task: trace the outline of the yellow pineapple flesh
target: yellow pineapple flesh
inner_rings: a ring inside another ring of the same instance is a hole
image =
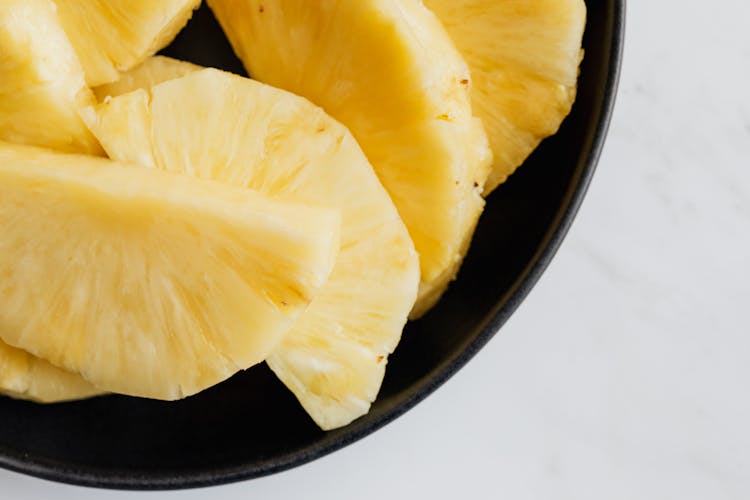
[[[93,104],[94,98],[85,82],[83,70],[61,25],[52,0],[3,0],[0,4],[0,140],[54,148],[62,151],[101,154],[101,148],[77,114],[77,108]]]
[[[101,147],[78,115],[77,108],[93,104],[94,98],[86,85],[83,70],[72,46],[63,29],[52,0],[7,0],[0,3],[0,140],[50,147],[63,151],[102,154]],[[0,341],[0,392],[14,397],[46,402],[64,401],[85,398],[100,392],[77,375],[65,371]]]
[[[422,278],[414,315],[420,314],[432,305],[455,275],[483,207],[482,192],[492,159],[485,132],[471,111],[470,96],[471,79],[468,68],[437,18],[417,0],[308,1],[304,0],[208,0],[240,59],[254,78],[310,99],[351,130],[392,198],[411,235],[420,256]]]
[[[83,66],[88,86],[93,87],[115,81],[120,73],[131,69],[169,44],[190,19],[194,10],[200,5],[200,0],[55,0],[62,23]]]
[[[325,430],[342,426],[367,412],[381,385],[388,356],[395,348],[416,296],[419,277],[418,259],[405,226],[356,141],[344,127],[304,99],[250,80],[211,69],[110,99],[84,114],[111,157],[256,190],[285,200],[340,209],[342,216],[341,247],[334,271],[297,324],[268,359],[269,366],[292,391],[315,421]]]
[[[330,274],[339,248],[340,213],[332,210],[274,200],[245,189],[86,156],[60,154],[37,148],[0,143],[0,289],[0,339],[82,377],[103,390],[158,399],[175,399],[191,395],[265,359],[295,323]]]
[[[91,385],[78,375],[66,371],[56,367],[47,362],[24,351],[0,342],[0,393],[16,398],[30,400],[42,403],[62,402],[82,399],[101,394],[100,390]]]
[[[102,102],[106,97],[121,95],[142,88],[149,88],[163,82],[184,76],[203,68],[191,63],[164,56],[154,56],[147,59],[143,63],[129,71],[119,74],[117,81],[99,86],[93,89],[97,99]]]
[[[487,195],[515,171],[543,139],[555,133],[575,102],[579,62],[582,57],[581,43],[586,19],[586,7],[583,0],[425,0],[425,4],[438,15],[468,63],[473,77],[472,99],[476,110],[486,126],[494,156],[494,165],[485,190]]]

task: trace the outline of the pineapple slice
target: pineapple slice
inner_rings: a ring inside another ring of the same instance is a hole
[[[0,393],[16,398],[30,400],[42,403],[63,402],[86,398],[101,394],[100,390],[91,385],[78,375],[62,370],[39,358],[33,356],[24,351],[0,342]]]
[[[276,374],[292,390],[308,413],[324,429],[339,427],[366,413],[380,388],[388,355],[394,350],[416,296],[419,277],[418,259],[403,222],[355,140],[346,129],[306,100],[247,79],[214,70],[204,70],[184,78],[111,99],[88,114],[89,123],[112,157],[247,187],[293,201],[333,207],[342,210],[342,247],[332,275],[298,323],[267,361]]]
[[[418,316],[433,304],[456,273],[483,208],[482,192],[491,162],[486,133],[471,111],[469,70],[436,17],[417,0],[307,1],[303,0],[207,0],[252,77],[310,99],[348,127],[359,142],[406,223],[420,257],[422,274],[419,297],[413,316]]]
[[[101,147],[77,114],[76,109],[94,103],[94,97],[86,86],[83,70],[67,37],[62,28],[52,0],[2,0],[0,4],[0,140],[49,147],[67,152],[102,154]]]
[[[142,88],[150,88],[160,83],[187,75],[203,68],[194,64],[164,56],[154,56],[149,58],[137,67],[127,72],[121,74],[117,80],[109,84],[102,85],[93,89],[97,99],[101,101],[110,96],[118,96]]]
[[[120,72],[129,70],[170,43],[192,16],[193,10],[200,6],[200,0],[55,0],[61,21],[73,44],[84,69],[88,86],[93,87],[117,80]]]
[[[582,56],[581,44],[586,18],[586,7],[583,0],[426,0],[425,4],[439,16],[469,64],[473,78],[472,98],[475,108],[487,128],[494,157],[493,169],[485,189],[487,195],[506,179],[545,138],[555,133],[570,111],[576,96],[578,69]]]
[[[77,108],[93,104],[94,98],[86,85],[83,70],[58,18],[53,0],[6,0],[0,3],[0,140],[51,147],[62,151],[95,154],[104,153],[77,113]],[[0,341],[0,392],[18,398],[30,399],[42,402],[64,401],[85,398],[100,392],[77,375],[64,371]]]
[[[101,389],[124,394],[170,400],[194,394],[266,358],[292,326],[330,274],[339,246],[340,215],[332,210],[279,202],[246,190],[90,157],[55,153],[36,148],[1,143],[0,148],[0,286],[0,337],[7,343],[78,374]]]

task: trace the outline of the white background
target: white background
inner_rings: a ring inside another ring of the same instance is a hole
[[[635,0],[630,1],[625,62],[620,95],[610,136],[589,196],[562,250],[528,300],[485,350],[433,396],[388,427],[346,449],[295,470],[267,478],[215,489],[172,493],[103,492],[59,485],[0,471],[0,497],[4,500],[74,500],[171,499],[175,500],[303,498],[307,499],[462,498],[635,500],[750,499],[750,96],[750,4],[745,1]]]

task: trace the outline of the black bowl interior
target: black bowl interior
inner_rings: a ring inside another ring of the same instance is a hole
[[[368,415],[345,428],[326,433],[318,429],[265,365],[254,368],[200,395],[174,404],[113,396],[57,406],[41,406],[0,397],[0,466],[48,479],[90,486],[132,489],[184,488],[224,483],[256,477],[299,465],[342,447],[382,427],[427,396],[470,359],[504,323],[537,280],[561,242],[585,192],[603,142],[614,98],[622,47],[624,0],[589,0],[589,20],[584,41],[586,53],[581,72],[578,98],[572,113],[556,136],[546,140],[512,179],[491,196],[461,274],[439,305],[423,319],[409,324],[397,352],[392,357],[380,396]],[[241,73],[242,69],[209,10],[203,7],[176,41],[165,52],[170,55]]]

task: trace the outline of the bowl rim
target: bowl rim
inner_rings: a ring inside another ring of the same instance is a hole
[[[567,234],[584,199],[599,160],[613,113],[620,76],[624,44],[626,0],[613,0],[612,36],[605,90],[589,154],[577,180],[567,195],[531,261],[498,303],[474,340],[464,349],[445,360],[431,373],[415,385],[407,399],[375,419],[359,426],[352,424],[334,440],[325,440],[306,449],[266,461],[262,465],[253,467],[241,466],[212,470],[183,472],[157,477],[142,477],[130,472],[121,474],[99,473],[90,470],[84,471],[34,459],[22,453],[11,455],[0,454],[0,468],[47,480],[85,487],[124,490],[169,490],[197,488],[229,484],[270,475],[303,465],[348,446],[385,426],[411,409],[430,395],[460,370],[491,340],[531,291],[558,251]]]

